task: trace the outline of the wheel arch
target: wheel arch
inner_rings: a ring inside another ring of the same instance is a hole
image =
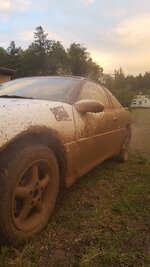
[[[5,159],[3,160],[9,160],[9,155],[12,155],[12,151],[17,147],[21,147],[26,144],[32,144],[36,143],[43,144],[49,147],[54,153],[56,157],[58,164],[60,172],[61,183],[64,188],[66,186],[65,179],[67,172],[67,160],[66,151],[64,146],[57,132],[56,131],[46,127],[35,126],[24,131],[17,135],[12,139],[6,143],[3,147],[0,148],[0,157]]]
[[[131,123],[129,123],[126,125],[126,129],[129,131],[130,137],[131,139],[132,131]]]
[[[131,128],[131,124],[129,123],[127,123],[126,128],[129,128],[127,129]]]

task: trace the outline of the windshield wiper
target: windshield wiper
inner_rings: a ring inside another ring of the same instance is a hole
[[[14,95],[0,95],[0,98],[13,98],[26,99],[33,99],[35,98],[22,96]]]

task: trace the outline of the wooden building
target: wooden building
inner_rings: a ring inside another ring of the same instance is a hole
[[[15,71],[15,70],[4,68],[5,67],[0,67],[0,83],[1,83],[11,80],[11,78],[13,74]]]

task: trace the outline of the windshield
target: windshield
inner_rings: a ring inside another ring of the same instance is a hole
[[[73,99],[76,89],[80,83],[80,79],[76,78],[66,77],[33,77],[29,78],[22,78],[11,81],[1,84],[0,85],[0,96],[4,95],[5,96],[14,96],[32,98],[43,100],[57,101],[59,102],[72,103]]]

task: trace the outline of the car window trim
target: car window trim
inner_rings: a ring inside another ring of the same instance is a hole
[[[104,111],[108,109],[108,110],[113,108],[114,109],[111,102],[108,97],[106,92],[105,91],[105,87],[96,82],[89,79],[87,79],[86,78],[82,81],[82,85],[81,85],[79,89],[78,87],[78,92],[77,92],[75,100],[73,104],[77,101],[78,101],[78,98],[79,94],[83,87],[87,82],[90,82],[94,83],[94,84],[99,86],[102,87],[102,88],[104,92],[104,94],[105,94],[109,104],[110,104],[110,108],[106,108],[104,105]]]
[[[72,104],[75,104],[78,100],[78,98],[79,94],[86,82],[88,82],[88,80],[84,79],[84,81],[83,79],[80,85],[80,87],[79,85],[76,91],[74,96],[74,100]]]
[[[110,97],[107,91],[107,88],[103,86],[102,87],[105,93],[107,98],[110,105],[110,109],[115,109],[112,102]]]

